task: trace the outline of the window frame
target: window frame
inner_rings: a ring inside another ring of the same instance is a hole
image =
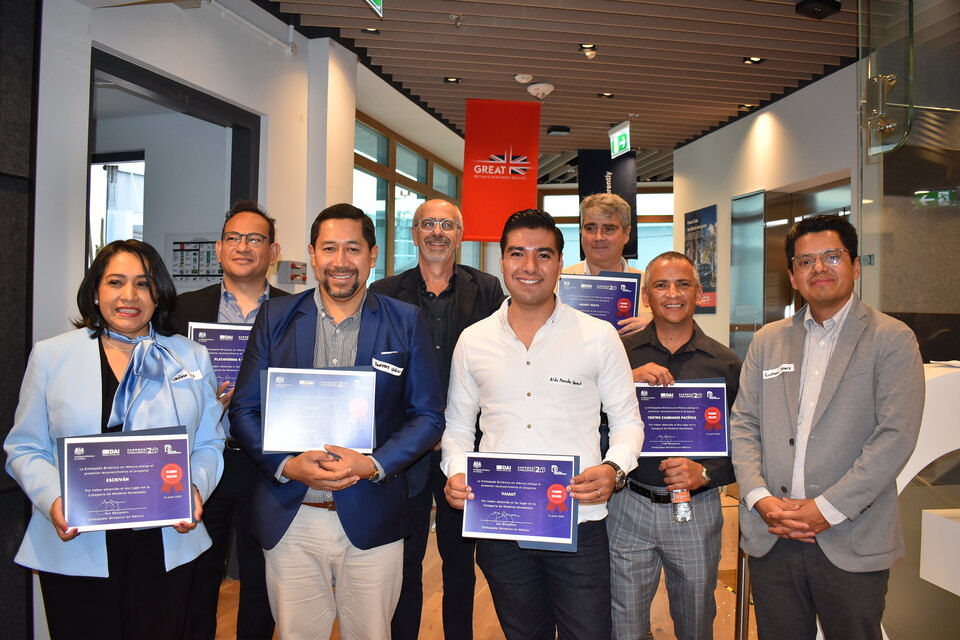
[[[354,152],[354,167],[387,181],[386,223],[387,238],[377,241],[386,250],[385,265],[386,276],[394,275],[394,261],[396,210],[395,199],[396,187],[399,186],[422,195],[426,200],[441,199],[451,202],[459,208],[461,204],[462,184],[462,171],[442,160],[434,154],[387,127],[358,109],[355,116],[357,121],[387,138],[388,142],[388,161],[386,166]],[[397,153],[397,143],[427,159],[426,183],[416,181],[396,171]],[[456,178],[458,198],[454,198],[434,188],[434,165],[439,166]]]

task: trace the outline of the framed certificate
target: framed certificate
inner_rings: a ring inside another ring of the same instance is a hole
[[[375,373],[372,368],[314,369],[270,368],[263,373],[263,453],[299,452],[322,449],[327,444],[350,448],[362,453],[371,453],[375,445]]]
[[[639,279],[635,277],[617,277],[562,274],[559,279],[558,296],[563,303],[594,317],[610,322],[615,328],[619,328],[618,322],[636,315],[639,291]]]
[[[475,497],[465,503],[462,534],[467,537],[518,541],[524,547],[557,550],[576,551],[578,503],[566,492],[566,486],[579,472],[579,456],[467,452],[466,482]]]
[[[233,385],[236,379],[251,330],[253,325],[190,322],[188,326],[188,337],[208,349],[213,369],[217,377],[218,386],[226,381]]]
[[[729,455],[729,442],[727,424],[726,384],[722,382],[679,382],[667,387],[639,383],[635,385],[642,419],[644,424],[644,440],[640,456],[661,457],[720,457]]]
[[[59,464],[64,515],[69,527],[83,531],[157,527],[192,521],[194,508],[189,459],[190,442],[185,427],[177,427],[58,438]]]

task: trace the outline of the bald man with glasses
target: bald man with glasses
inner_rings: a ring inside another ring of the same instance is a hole
[[[498,309],[504,297],[500,283],[496,277],[455,261],[463,236],[462,215],[456,206],[444,200],[436,199],[422,203],[415,212],[411,231],[414,243],[419,249],[418,265],[400,274],[379,280],[370,286],[370,290],[421,307],[429,318],[428,328],[439,366],[444,396],[448,385],[452,353],[461,332],[468,326],[487,317]],[[437,546],[442,559],[443,597],[442,617],[445,637],[469,640],[473,635],[472,620],[475,579],[474,564],[475,541],[461,537],[462,511],[451,508],[443,494],[446,478],[440,469],[440,451],[434,450],[421,457],[407,473],[408,493],[406,512],[411,532],[404,545],[403,587],[392,625],[393,640],[414,640],[418,637],[422,606],[422,567],[430,526],[430,511],[435,500],[437,506],[436,521]]]

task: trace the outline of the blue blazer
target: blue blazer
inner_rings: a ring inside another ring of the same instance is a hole
[[[333,493],[340,522],[351,544],[364,550],[399,540],[406,535],[402,508],[406,497],[404,470],[439,440],[444,428],[444,391],[440,387],[436,363],[423,317],[417,307],[369,292],[362,308],[355,366],[371,366],[373,358],[402,369],[398,375],[376,370],[375,424],[376,442],[373,454],[386,475],[376,484],[363,479],[351,487]],[[253,534],[265,549],[272,549],[283,536],[301,504],[308,486],[296,481],[281,483],[275,479],[276,471],[289,454],[263,454],[262,449],[260,372],[269,367],[312,368],[316,334],[317,310],[313,289],[300,294],[269,300],[262,307],[253,326],[239,374],[230,412],[232,433],[264,473],[254,493]]]
[[[6,470],[17,481],[33,504],[33,513],[15,561],[30,568],[67,575],[108,577],[105,531],[84,532],[69,542],[61,541],[50,519],[50,507],[61,494],[56,444],[59,437],[101,433],[102,393],[101,369],[98,343],[85,328],[36,343],[32,351],[23,380],[14,425],[3,444],[7,455]],[[139,416],[127,427],[132,429],[178,425],[186,426],[191,442],[191,476],[204,501],[213,492],[222,472],[223,433],[219,426],[222,410],[215,396],[216,381],[206,348],[182,337],[157,335],[157,341],[171,349],[189,373],[200,372],[201,380],[188,376],[171,383],[175,407],[161,406],[151,401],[162,387],[160,381],[146,381],[132,405],[131,415]],[[212,544],[202,523],[189,533],[179,534],[171,526],[162,529],[165,564],[168,571],[195,558]]]

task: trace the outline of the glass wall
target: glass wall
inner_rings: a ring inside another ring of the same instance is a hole
[[[461,172],[377,122],[358,112],[355,125],[354,188],[354,204],[375,219],[379,254],[376,268],[371,274],[371,281],[387,276],[397,274],[414,266],[417,261],[417,252],[412,240],[412,220],[416,208],[428,199],[445,199],[459,206],[459,199]],[[481,269],[481,250],[464,244],[462,262]]]

